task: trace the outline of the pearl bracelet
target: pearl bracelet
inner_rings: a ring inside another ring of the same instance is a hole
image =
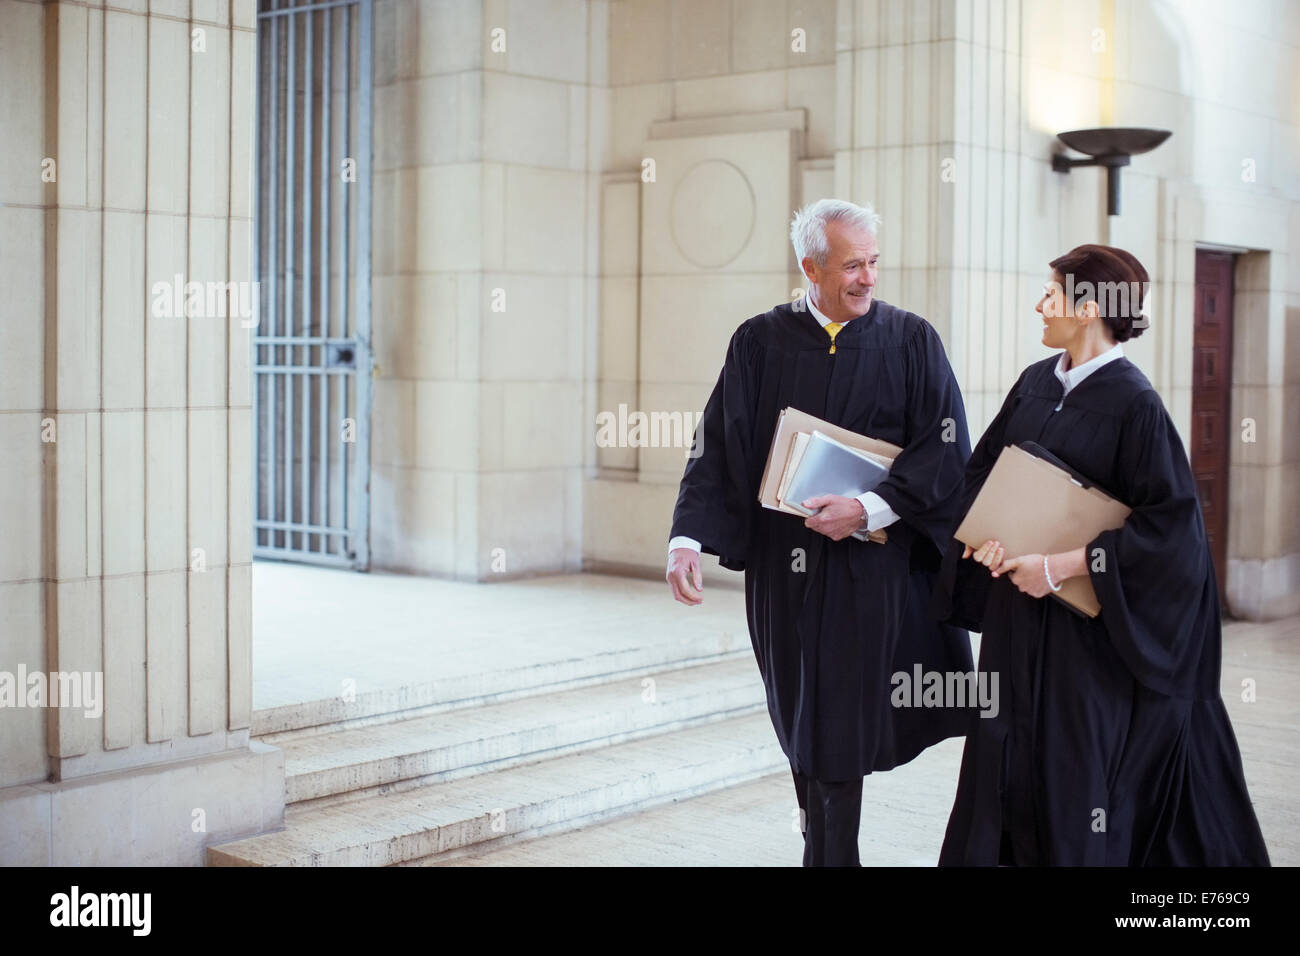
[[[1048,567],[1048,559],[1047,555],[1043,555],[1043,564],[1046,580],[1053,592],[1059,592],[1063,585],[1053,584]]]

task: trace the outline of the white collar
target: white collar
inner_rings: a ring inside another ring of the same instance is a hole
[[[813,304],[811,290],[811,286],[805,293],[804,298],[809,310],[823,328],[832,321],[827,317]],[[873,307],[875,303],[874,297],[872,303]],[[848,323],[841,323],[842,327]]]
[[[811,287],[805,292],[804,298],[809,310],[823,328],[831,321],[814,305]]]
[[[1117,342],[1113,347],[1078,366],[1065,370],[1065,364],[1069,356],[1068,350],[1061,352],[1055,368],[1056,377],[1060,380],[1066,395],[1090,374],[1105,365],[1124,356],[1121,344]]]

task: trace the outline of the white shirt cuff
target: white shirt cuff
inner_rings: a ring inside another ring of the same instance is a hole
[[[668,546],[668,551],[670,552],[678,548],[688,548],[700,553],[701,549],[700,542],[692,538],[684,536],[677,536],[670,539]]]
[[[899,516],[894,512],[888,503],[874,492],[868,492],[856,498],[863,504],[867,521],[867,531],[874,531],[885,527],[899,520]]]

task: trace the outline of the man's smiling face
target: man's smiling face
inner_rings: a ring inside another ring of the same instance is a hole
[[[805,258],[802,264],[806,274],[815,287],[814,301],[818,309],[832,321],[843,323],[866,313],[870,308],[877,276],[878,252],[875,236],[865,229],[848,227],[838,220],[827,225],[829,252],[825,266],[820,267],[810,258]]]

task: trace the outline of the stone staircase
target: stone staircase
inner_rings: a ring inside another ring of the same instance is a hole
[[[446,858],[489,841],[511,842],[592,823],[715,790],[788,768],[767,716],[761,681],[750,649],[718,651],[715,643],[689,641],[621,652],[615,660],[572,660],[378,692],[347,703],[332,699],[257,713],[254,735],[284,752],[286,803],[284,830],[208,847],[208,865],[401,865]]]

